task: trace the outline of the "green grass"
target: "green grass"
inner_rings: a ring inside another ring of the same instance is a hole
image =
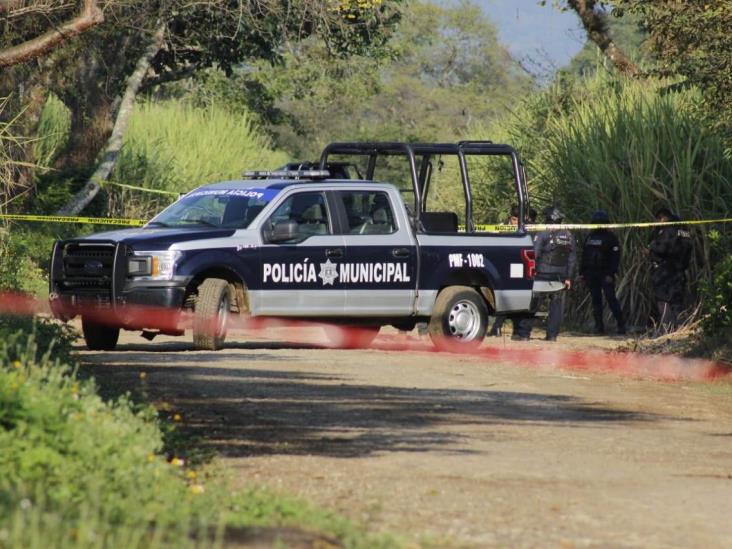
[[[232,492],[226,475],[214,465],[196,469],[168,449],[154,408],[133,403],[127,396],[111,402],[100,399],[93,381],[79,379],[72,368],[53,358],[62,347],[67,351],[71,335],[54,323],[44,322],[30,329],[26,320],[0,318],[0,499],[0,548],[83,547],[215,547],[237,528],[290,526],[334,537],[348,547],[394,547],[400,544],[393,536],[373,535],[346,519],[292,498],[255,488]],[[55,347],[51,344],[55,335],[61,343]],[[12,332],[20,326],[26,331]]]
[[[49,167],[66,145],[70,136],[71,124],[71,112],[57,96],[51,93],[48,97],[41,112],[37,130],[37,139],[34,143],[34,153],[35,161],[41,169]]]
[[[701,97],[696,89],[667,92],[667,82],[618,80],[604,74],[591,79],[558,84],[524,102],[500,125],[479,129],[474,138],[487,138],[512,144],[520,151],[527,166],[531,193],[536,206],[558,204],[567,214],[566,222],[589,222],[592,211],[603,207],[615,222],[651,221],[656,207],[664,204],[688,220],[728,216],[732,203],[732,160],[726,152],[722,137],[714,133],[712,124],[700,109]],[[642,252],[651,238],[651,230],[628,229],[619,231],[624,254],[618,287],[621,298],[633,324],[644,324],[653,305],[650,299],[649,266]],[[502,182],[502,171],[488,170],[476,180],[489,183],[477,187],[476,208],[479,213],[495,215],[497,209],[506,205],[499,188],[489,182]],[[696,251],[689,275],[694,291],[698,282],[710,277],[710,246],[707,234],[709,227],[692,229]],[[587,292],[574,292],[573,320],[582,323],[589,321],[589,307],[580,306]]]
[[[272,150],[270,142],[256,126],[253,117],[244,112],[234,114],[222,107],[212,105],[202,108],[194,106],[182,100],[171,100],[162,102],[144,102],[136,105],[124,141],[123,149],[112,177],[113,181],[155,189],[179,192],[186,192],[203,184],[229,179],[239,179],[246,170],[277,168],[288,160],[286,154]],[[115,215],[132,216],[148,216],[170,203],[171,198],[119,189],[109,186],[110,206]]]

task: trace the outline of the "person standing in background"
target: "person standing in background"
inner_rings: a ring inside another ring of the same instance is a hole
[[[492,328],[488,332],[488,336],[495,337],[500,337],[502,334],[502,330],[506,317],[505,315],[497,314],[495,318]],[[518,226],[519,219],[519,215],[520,211],[518,205],[513,205],[511,209],[510,215],[507,221],[508,225]]]
[[[679,316],[683,308],[685,290],[686,286],[686,271],[691,260],[692,248],[691,235],[686,227],[677,225],[661,226],[656,232],[648,248],[648,255],[651,262],[651,279],[659,318],[655,335],[660,335],[674,331],[678,328]],[[655,216],[657,222],[681,221],[679,217],[675,215],[665,206],[657,210]]]
[[[602,228],[592,230],[584,241],[583,250],[580,266],[580,277],[585,283],[591,295],[596,334],[605,334],[603,315],[603,294],[615,319],[617,327],[617,334],[626,334],[626,328],[622,310],[615,291],[615,278],[619,266],[621,253],[619,240],[613,231]],[[608,213],[603,210],[598,210],[592,214],[591,223],[596,224],[606,224],[610,222]]]
[[[546,334],[545,341],[556,341],[563,319],[567,291],[572,288],[572,278],[577,264],[576,242],[571,232],[566,229],[556,229],[550,228],[539,233],[534,242],[536,266],[536,280],[564,282],[564,290],[559,291],[548,294],[548,312]],[[551,206],[544,209],[545,223],[549,225],[561,223],[564,216],[558,208]]]

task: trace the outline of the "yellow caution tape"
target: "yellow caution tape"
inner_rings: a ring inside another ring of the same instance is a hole
[[[557,230],[564,229],[573,230],[635,228],[646,228],[668,226],[682,226],[712,224],[732,223],[732,218],[722,218],[718,219],[682,221],[594,224],[530,224],[525,226],[526,232],[538,232],[548,230]],[[148,221],[138,219],[85,217],[18,214],[0,214],[0,219],[15,221],[21,221],[61,223],[96,224],[101,225],[144,226]],[[480,224],[474,226],[475,232],[516,232],[518,226],[509,224]],[[461,233],[466,231],[465,225],[460,225],[458,229]]]
[[[64,216],[38,215],[4,214],[0,214],[0,219],[15,221],[25,221],[55,223],[74,223],[85,224],[108,225],[135,226],[141,226],[147,223],[146,221],[137,219],[111,218],[80,217]]]
[[[577,230],[610,229],[635,228],[647,228],[669,226],[683,226],[713,224],[732,223],[732,218],[719,218],[721,219],[657,222],[617,223],[595,224],[531,224],[525,225],[525,230],[529,232],[539,232],[549,230],[558,230],[562,229]],[[504,224],[490,225],[486,224],[474,225],[475,231],[482,232],[514,232],[518,229],[516,225]],[[464,232],[466,227],[462,224],[458,229]]]
[[[94,179],[99,185],[104,186],[110,185],[132,190],[151,193],[167,195],[171,195],[176,197],[180,196],[186,193],[179,193],[174,191],[170,191],[158,189],[154,189],[137,186],[132,185],[113,181]]]

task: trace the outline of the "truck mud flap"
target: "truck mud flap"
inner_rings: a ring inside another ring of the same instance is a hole
[[[532,289],[534,294],[554,293],[565,289],[564,283],[559,281],[536,281],[536,279],[533,283],[533,287]]]

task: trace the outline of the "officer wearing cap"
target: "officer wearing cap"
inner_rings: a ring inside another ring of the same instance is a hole
[[[689,266],[693,249],[690,233],[686,227],[678,225],[661,226],[656,232],[648,249],[648,253],[651,263],[651,279],[659,317],[657,335],[674,331],[678,326],[679,316],[683,308],[686,280],[685,272]],[[661,207],[656,211],[655,216],[658,222],[680,221],[680,218],[665,207]]]
[[[620,245],[617,237],[613,231],[603,228],[591,230],[584,242],[580,268],[580,275],[591,294],[596,333],[601,334],[605,333],[603,318],[603,293],[616,322],[618,334],[625,334],[626,330],[625,323],[621,307],[615,292],[615,277],[620,263]],[[604,224],[609,223],[609,215],[603,210],[598,210],[592,214],[591,220],[592,224]]]
[[[567,290],[572,287],[572,277],[576,267],[577,260],[575,239],[571,232],[565,229],[549,229],[537,234],[534,243],[536,266],[536,280],[558,281],[564,283],[565,290],[548,294],[548,312],[546,336],[546,341],[556,341],[562,323]],[[549,225],[561,223],[564,216],[558,208],[551,206],[544,209],[545,223]],[[523,340],[528,339],[529,334],[525,333],[514,334],[515,339]]]

